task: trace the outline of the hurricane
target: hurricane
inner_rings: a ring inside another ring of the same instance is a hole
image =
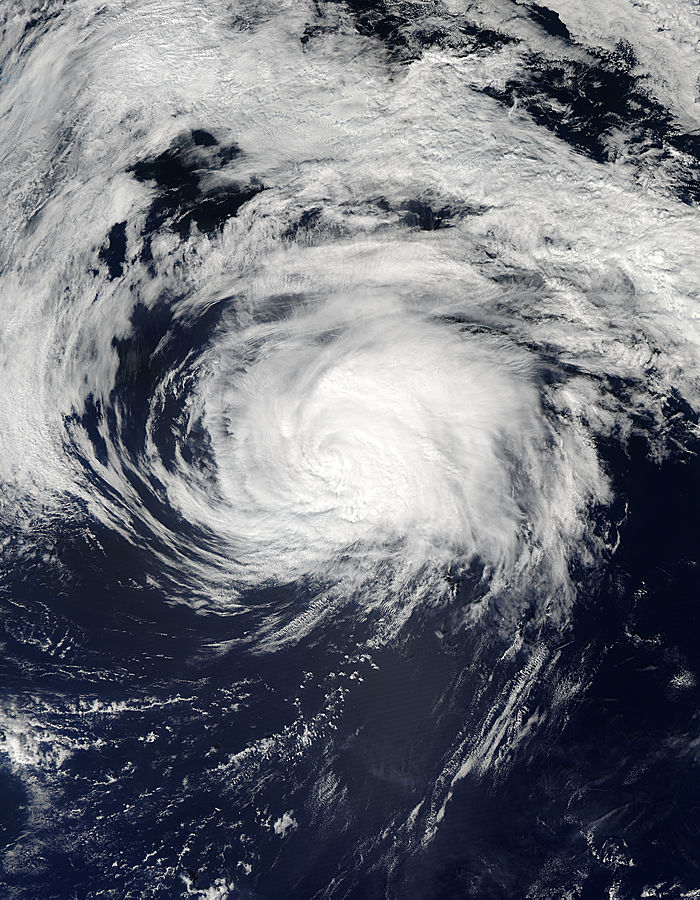
[[[693,897],[700,888],[697,839],[697,511],[700,384],[697,17],[690,2],[414,3],[126,0],[122,4],[13,0],[1,14],[0,323],[0,666],[0,886],[7,897],[396,898]]]

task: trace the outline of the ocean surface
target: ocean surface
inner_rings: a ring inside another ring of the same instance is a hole
[[[195,898],[202,900],[450,900],[616,900],[700,898],[700,305],[700,12],[692,0],[547,0],[548,5],[507,0],[328,0],[119,0],[5,0],[0,21],[0,896],[20,900]]]

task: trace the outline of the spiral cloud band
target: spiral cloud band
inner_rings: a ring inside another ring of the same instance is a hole
[[[204,407],[218,469],[224,504],[231,512],[225,523],[243,559],[250,557],[267,575],[292,579],[308,574],[319,576],[343,556],[355,555],[361,568],[368,549],[383,547],[390,559],[398,544],[408,567],[426,561],[450,562],[450,556],[479,556],[496,568],[514,562],[523,512],[515,499],[514,466],[540,437],[537,415],[537,395],[525,372],[525,361],[508,362],[504,349],[404,312],[356,320],[325,309],[266,330],[264,343],[245,372],[230,371],[223,360],[206,386]],[[257,335],[243,333],[243,340],[255,342]],[[225,347],[235,362],[242,356]]]
[[[581,872],[605,870],[611,897],[644,856],[605,832],[633,806],[617,793],[614,816],[591,794],[599,746],[556,744],[610,650],[628,641],[636,679],[664,669],[663,704],[694,684],[691,664],[636,618],[680,592],[652,592],[645,559],[631,563],[625,527],[650,559],[665,549],[657,514],[694,463],[700,432],[696,82],[699,77],[691,2],[445,3],[127,0],[120,4],[15,1],[0,16],[0,524],[3,676],[8,687],[0,709],[0,797],[21,795],[0,878],[10,897],[95,896],[114,883],[114,896],[279,897],[584,897]],[[688,723],[657,739],[658,758],[697,759]],[[625,746],[604,763],[629,785],[659,762],[633,759]],[[671,580],[693,555],[691,517],[678,516]],[[630,896],[673,882],[669,873],[630,888]],[[513,850],[511,816],[528,836]]]

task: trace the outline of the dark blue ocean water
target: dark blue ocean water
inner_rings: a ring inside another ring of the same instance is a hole
[[[582,897],[603,897],[617,884],[620,896],[635,897],[649,884],[692,885],[698,880],[697,684],[673,681],[698,665],[697,545],[698,463],[684,459],[657,465],[645,461],[641,442],[626,455],[609,453],[608,464],[629,507],[619,549],[578,608],[556,669],[583,682],[563,718],[550,715],[551,691],[548,685],[528,699],[542,719],[538,739],[524,741],[504,779],[466,778],[458,784],[442,828],[427,848],[371,844],[395,811],[419,802],[439,767],[441,755],[473,703],[476,686],[498,665],[498,644],[449,627],[449,611],[413,614],[400,641],[373,656],[377,669],[360,666],[364,680],[336,722],[333,764],[347,794],[340,818],[309,819],[279,847],[265,847],[260,854],[260,875],[240,895],[312,897],[336,880],[342,896],[523,897],[538,883],[541,891],[562,891],[580,881]],[[371,625],[350,611],[327,630],[269,657],[240,649],[211,657],[211,643],[236,639],[255,626],[255,612],[240,618],[203,617],[163,602],[162,592],[124,583],[146,572],[142,554],[106,533],[54,528],[46,540],[71,577],[57,584],[40,560],[5,581],[3,682],[12,693],[32,692],[48,699],[58,723],[68,705],[96,701],[130,703],[135,709],[104,722],[86,712],[87,731],[106,742],[104,748],[76,753],[62,765],[61,807],[75,811],[71,828],[91,833],[85,844],[56,848],[49,823],[42,823],[41,851],[25,870],[5,877],[5,890],[16,896],[92,896],[115,860],[113,896],[139,896],[139,863],[155,846],[173,873],[158,889],[178,897],[183,871],[196,884],[210,884],[210,865],[235,871],[240,851],[228,833],[231,810],[245,818],[248,802],[225,777],[212,777],[212,763],[294,725],[299,708],[313,712],[323,703],[326,688],[312,677],[297,698],[288,687],[303,682],[304,675],[343,666],[346,647],[363,642]],[[268,761],[267,783],[255,800],[278,808],[303,809],[309,784],[329,760],[313,756],[289,772],[276,770],[273,750]],[[2,780],[2,839],[8,844],[37,825],[28,816],[32,805],[20,780],[5,769]],[[76,642],[74,652],[47,659],[40,641],[65,632]],[[93,829],[98,817],[118,817],[118,830],[105,843]],[[244,711],[231,712],[230,686],[244,681],[248,687]],[[294,602],[292,588],[254,598],[261,606]],[[169,853],[198,822],[184,860]],[[112,787],[104,786],[105,772],[118,776]],[[144,745],[142,737],[157,732],[159,740]],[[528,635],[555,643],[556,635]],[[360,860],[355,851],[362,845],[370,848]],[[387,855],[396,861],[388,874]]]
[[[485,562],[444,572],[450,591],[439,601],[411,602],[411,590],[390,601],[406,613],[400,627],[384,639],[385,608],[365,601],[385,590],[380,579],[338,603],[305,632],[297,618],[321,592],[310,579],[249,587],[230,609],[204,609],[174,547],[189,547],[198,562],[217,546],[216,537],[179,512],[146,460],[153,445],[166,474],[178,473],[179,460],[204,479],[217,468],[211,438],[201,420],[184,432],[197,366],[238,295],[220,296],[196,315],[177,318],[174,310],[189,297],[183,276],[181,293],[169,283],[152,303],[134,301],[128,332],[110,341],[119,365],[106,401],[95,392],[63,419],[64,453],[94,494],[129,514],[134,503],[163,529],[156,534],[135,515],[128,537],[93,514],[83,492],[41,515],[17,513],[11,497],[0,511],[0,682],[4,699],[0,767],[0,895],[25,900],[95,897],[310,898],[587,898],[692,897],[700,890],[699,547],[700,469],[696,411],[674,389],[660,399],[658,420],[633,408],[629,435],[596,435],[595,452],[612,488],[610,503],[589,506],[591,530],[605,548],[592,564],[582,552],[568,564],[575,595],[565,627],[543,609],[542,584],[534,582],[516,594],[522,607],[513,642],[500,629],[511,595],[505,589],[491,614],[469,628],[464,622],[488,592]],[[482,91],[508,112],[518,98],[535,128],[558,139],[562,155],[574,153],[602,167],[614,161],[608,137],[617,128],[638,157],[628,164],[640,183],[659,166],[667,196],[684,209],[697,202],[698,137],[646,90],[631,43],[577,54],[579,45],[555,10],[531,4],[518,12],[561,52],[530,52],[527,65]],[[152,192],[141,222],[117,220],[92,249],[88,267],[96,294],[140,265],[156,286],[162,276],[154,244],[165,233],[179,245],[203,236],[214,241],[248,204],[278,189],[246,168],[245,142],[220,141],[203,126],[184,129],[166,150],[124,166],[124,177]],[[437,6],[429,17],[410,4],[347,2],[343,13],[395,78],[432,52],[488,56],[524,39]],[[395,197],[388,191],[363,199],[365,214],[393,216],[392,227],[437,238],[490,206],[434,196]],[[616,375],[591,374],[548,345],[523,341],[520,348],[537,356],[537,389],[578,377],[594,379],[623,408],[639,385]],[[548,278],[512,267],[491,277],[496,290],[532,297]],[[310,203],[279,239],[309,243],[332,200]],[[306,53],[335,33],[319,7],[298,38]],[[276,293],[270,301],[270,323],[294,317],[299,296]],[[128,501],[106,475],[116,448],[128,468]],[[466,332],[501,337],[495,324],[443,316]],[[241,176],[223,186],[211,174],[240,163]],[[298,638],[262,645],[272,630],[299,629]],[[59,8],[26,26],[46,28]],[[156,417],[153,398],[167,382]],[[325,226],[331,241],[348,235]]]

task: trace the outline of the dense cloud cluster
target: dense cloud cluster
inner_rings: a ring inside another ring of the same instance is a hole
[[[507,770],[515,750],[558,716],[581,685],[553,673],[575,616],[618,548],[627,509],[621,472],[633,451],[654,463],[692,453],[700,408],[698,315],[696,57],[688,41],[691,3],[511,4],[360,2],[171,3],[146,1],[109,8],[99,3],[15,3],[3,16],[0,49],[0,295],[0,518],[9,602],[5,628],[20,673],[27,648],[69,684],[52,699],[8,697],[0,747],[31,796],[32,824],[7,860],[16,878],[52,826],[44,811],[62,803],[71,761],[171,739],[147,715],[183,708],[181,728],[215,720],[224,696],[228,710],[267,709],[273,674],[248,675],[273,651],[339,654],[290,665],[292,720],[272,705],[264,738],[253,716],[242,747],[194,736],[189,751],[209,765],[179,773],[176,747],[161,758],[209,861],[214,854],[204,822],[232,829],[225,877],[212,870],[208,888],[182,868],[172,831],[135,861],[124,844],[115,865],[122,883],[220,899],[273,870],[277,841],[301,839],[305,823],[355,821],[335,730],[356,689],[378,669],[372,654],[393,653],[425,619],[431,640],[466,642],[423,714],[438,723],[425,768],[388,776],[395,798],[348,842],[336,886],[314,896],[351,896],[356,861],[368,853],[401,896],[400,861],[437,839],[458,782]],[[91,695],[103,675],[85,611],[61,614],[33,579],[70,599],[104,581],[109,606],[124,588],[136,597],[109,628],[125,635],[136,621],[175,635],[170,615],[182,615],[182,650],[142,649],[141,660],[186,658],[185,669],[240,654],[238,675],[200,701],[189,683],[154,693],[142,687],[136,659],[118,670],[129,699]],[[101,809],[100,764],[89,762],[83,809]],[[117,835],[155,816],[146,788],[142,813],[115,813]],[[203,811],[187,805],[221,789],[236,812],[230,823],[213,800]],[[103,838],[91,835],[87,858],[104,859]],[[473,663],[468,699],[459,706],[463,670]],[[126,767],[114,780],[132,784]]]

